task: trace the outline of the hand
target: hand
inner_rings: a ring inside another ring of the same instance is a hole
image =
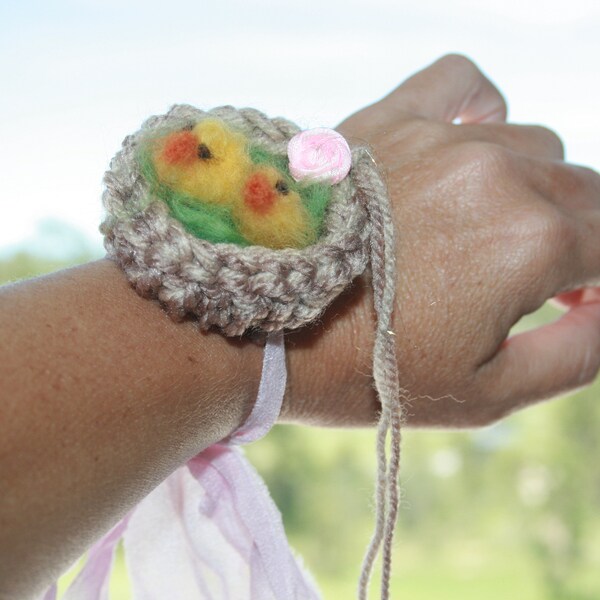
[[[591,383],[600,367],[600,295],[597,290],[579,290],[600,280],[600,177],[594,171],[564,163],[562,141],[547,128],[506,124],[506,101],[470,60],[451,54],[412,77],[384,99],[352,115],[338,127],[351,143],[368,143],[387,178],[397,233],[398,286],[395,328],[401,384],[406,391],[405,414],[408,425],[465,427],[489,424],[522,407]],[[282,418],[322,424],[365,424],[374,422],[378,408],[370,378],[373,317],[369,288],[361,281],[356,288],[333,305],[321,325],[290,337],[290,392]],[[507,339],[511,325],[552,298],[569,311],[557,322]]]

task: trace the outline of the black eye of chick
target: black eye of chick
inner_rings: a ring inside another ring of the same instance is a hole
[[[283,195],[288,195],[290,191],[289,186],[284,180],[278,180],[275,185],[275,190],[276,188],[277,192]]]
[[[194,124],[192,123],[188,123],[182,127],[182,131],[189,131],[193,130],[194,126]]]
[[[203,160],[207,160],[212,158],[212,154],[210,150],[206,144],[202,143],[198,145],[197,150],[197,157]]]

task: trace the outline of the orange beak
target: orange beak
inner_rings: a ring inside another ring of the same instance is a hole
[[[166,139],[162,152],[162,157],[165,163],[172,165],[186,165],[192,163],[197,157],[198,140],[194,134],[190,131],[171,133]]]
[[[267,214],[277,199],[277,195],[269,179],[262,173],[254,173],[248,180],[245,186],[244,195],[244,201],[247,207],[260,214]]]

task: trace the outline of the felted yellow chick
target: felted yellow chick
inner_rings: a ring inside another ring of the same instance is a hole
[[[207,119],[197,123],[192,129],[174,132],[156,141],[152,156],[154,167],[159,180],[176,192],[182,193],[207,203],[228,206],[239,202],[244,184],[249,175],[251,163],[246,146],[246,137],[229,129],[220,121],[213,119]]]
[[[252,244],[260,245],[276,249],[291,247],[302,248],[315,241],[316,231],[298,193],[292,189],[279,171],[272,166],[263,165],[254,167],[245,183],[242,201],[233,206],[232,213],[234,221],[241,234]]]

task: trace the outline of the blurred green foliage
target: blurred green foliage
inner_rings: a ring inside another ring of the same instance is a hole
[[[415,600],[498,600],[513,597],[522,600],[590,600],[600,598],[600,454],[600,386],[596,384],[576,394],[522,411],[490,428],[473,431],[404,431],[401,484],[403,500],[398,528],[394,563],[393,596]],[[265,479],[283,515],[290,542],[316,576],[326,599],[354,598],[360,563],[373,526],[373,491],[375,468],[375,432],[363,430],[332,430],[278,425],[266,438],[247,448],[247,454]],[[50,260],[22,251],[0,261],[0,281],[4,282],[47,272],[66,266],[65,261]],[[111,588],[113,599],[128,600],[128,586],[121,553]],[[517,329],[533,328],[556,318],[558,313],[547,306],[518,324]],[[71,257],[70,264],[95,258],[87,251]],[[63,590],[72,573],[60,582]]]

